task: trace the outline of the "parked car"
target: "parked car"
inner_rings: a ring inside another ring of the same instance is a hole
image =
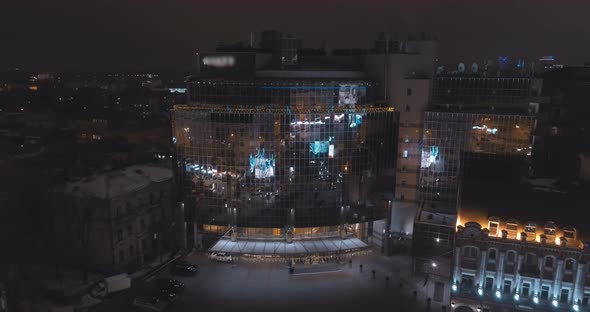
[[[175,262],[172,266],[171,271],[173,274],[187,276],[191,276],[197,273],[198,271],[198,266],[195,264],[190,263],[183,261],[178,261],[180,262]]]
[[[233,257],[229,254],[222,252],[212,252],[209,257],[210,259],[215,261],[229,263],[233,262]]]
[[[133,300],[133,306],[136,310],[148,312],[161,312],[168,307],[169,303],[165,301],[160,300],[157,296],[148,296],[144,297],[140,297]]]
[[[168,288],[157,288],[153,293],[153,297],[155,297],[162,301],[171,303],[175,301],[179,298],[179,294]]]
[[[185,288],[185,284],[177,280],[169,278],[159,278],[154,281],[157,288],[160,289],[167,289],[179,295],[183,293]]]

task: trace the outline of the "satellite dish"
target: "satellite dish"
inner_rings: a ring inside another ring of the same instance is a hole
[[[478,72],[478,65],[474,62],[473,64],[472,62],[471,69],[472,73],[474,73],[474,74]]]
[[[458,66],[458,72],[460,73],[464,73],[465,69],[465,64],[463,63],[459,63]]]

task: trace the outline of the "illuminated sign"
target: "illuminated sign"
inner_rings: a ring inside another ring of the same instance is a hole
[[[234,56],[228,55],[226,56],[207,56],[202,59],[203,64],[206,66],[221,68],[233,67],[235,64],[235,60]]]
[[[250,173],[254,173],[255,178],[266,178],[274,176],[275,166],[275,159],[273,154],[269,153],[268,157],[267,157],[264,149],[258,151],[257,155],[250,154],[249,158],[250,168]]]
[[[184,93],[182,94],[186,93],[186,88],[169,88],[169,92],[172,93]]]
[[[330,145],[329,146],[329,152],[328,154],[329,158],[334,158],[334,145],[332,144]]]

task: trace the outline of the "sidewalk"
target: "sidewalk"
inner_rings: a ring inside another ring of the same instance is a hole
[[[386,257],[376,250],[372,256],[364,256],[353,258],[352,270],[356,270],[357,274],[366,275],[366,278],[372,279],[372,270],[376,270],[376,280],[384,280],[386,275],[390,277],[389,287],[399,293],[406,297],[416,301],[415,304],[419,310],[426,311],[442,311],[442,307],[447,305],[431,300],[431,306],[429,310],[427,304],[428,295],[426,292],[428,288],[428,283],[425,287],[425,280],[423,275],[419,276],[415,276],[413,272],[412,261],[412,257],[406,255]],[[363,271],[361,274],[359,266],[362,262],[363,266]],[[450,311],[450,307],[446,306],[447,311]],[[414,297],[414,291],[416,291],[416,295]]]

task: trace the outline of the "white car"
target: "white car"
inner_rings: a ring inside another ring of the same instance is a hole
[[[233,262],[233,259],[231,255],[223,252],[214,252],[210,254],[209,258],[212,260],[218,261],[221,262],[229,263]]]

